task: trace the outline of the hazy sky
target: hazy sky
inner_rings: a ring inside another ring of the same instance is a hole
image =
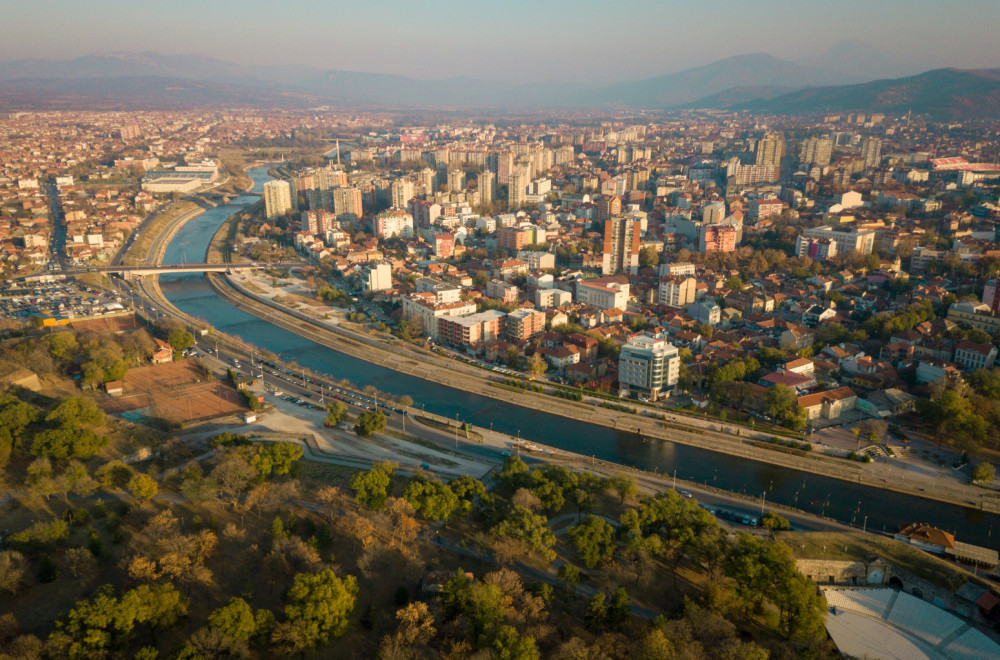
[[[403,74],[421,78],[460,76],[523,81],[629,79],[672,72],[742,53],[765,52],[794,61],[815,56],[842,39],[862,40],[894,58],[923,66],[1000,67],[1000,0],[688,0],[681,2],[662,0],[496,0],[489,2],[441,0],[161,0],[0,0],[5,35],[0,41],[0,61],[28,58],[71,58],[98,52],[150,50],[166,54],[197,54],[254,64],[310,64],[318,67]]]

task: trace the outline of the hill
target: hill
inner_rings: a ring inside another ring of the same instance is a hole
[[[852,85],[819,87],[800,90],[768,99],[759,99],[733,105],[733,109],[782,114],[804,114],[852,111],[925,114],[944,119],[971,119],[996,117],[1000,109],[1000,69],[964,70],[947,68],[929,71],[918,75],[897,79],[887,79]]]
[[[863,80],[858,76],[850,77],[817,67],[793,63],[762,53],[731,57],[706,65],[662,76],[600,87],[581,95],[580,101],[595,104],[614,103],[637,107],[668,107],[681,105],[734,88],[761,88],[772,87],[799,88],[807,86],[843,84]]]

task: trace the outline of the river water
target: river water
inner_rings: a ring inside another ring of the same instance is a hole
[[[539,399],[539,410],[516,406],[412,377],[333,351],[233,307],[218,296],[200,274],[161,275],[161,291],[179,310],[205,321],[221,331],[268,350],[315,371],[362,386],[371,384],[387,394],[412,396],[416,407],[530,440],[604,460],[666,474],[676,473],[679,478],[750,495],[759,500],[766,491],[766,502],[777,502],[861,526],[866,517],[868,529],[893,531],[900,523],[925,522],[955,533],[960,541],[993,547],[992,532],[995,526],[1000,534],[1000,516],[849,483],[665,441],[645,439],[637,435],[548,414],[541,410],[545,399]],[[181,227],[167,248],[164,263],[202,262],[213,233],[229,216],[260,199],[246,194],[233,200],[230,204],[211,209]],[[249,171],[258,192],[268,178],[265,167]]]

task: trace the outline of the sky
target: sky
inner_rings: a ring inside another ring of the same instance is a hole
[[[994,34],[1000,22],[999,0],[835,0],[604,0],[493,0],[489,2],[442,0],[156,0],[0,0],[0,15],[6,28],[0,47],[0,62],[26,58],[63,59],[113,51],[153,51],[165,54],[195,54],[251,64],[300,64],[323,68],[400,74],[427,79],[463,76],[494,80],[537,82],[553,80],[605,82],[666,74],[744,53],[765,52],[794,62],[816,57],[845,38],[862,41],[915,71],[944,66],[964,68],[1000,68],[1000,42]]]

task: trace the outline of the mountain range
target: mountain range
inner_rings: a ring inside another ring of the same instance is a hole
[[[251,66],[201,56],[118,52],[90,55],[70,60],[29,59],[0,63],[0,108],[170,108],[248,105],[263,107],[309,107],[328,104],[393,107],[494,108],[719,108],[766,112],[817,112],[851,110],[930,112],[946,116],[984,116],[988,109],[996,110],[997,72],[943,69],[905,78],[872,80],[877,72],[899,71],[899,66],[874,49],[855,42],[843,42],[806,61],[792,62],[761,53],[730,57],[705,65],[657,77],[603,84],[552,81],[520,84],[467,78],[421,80],[400,75],[361,72],[303,66]],[[935,86],[948,94],[935,97]]]

